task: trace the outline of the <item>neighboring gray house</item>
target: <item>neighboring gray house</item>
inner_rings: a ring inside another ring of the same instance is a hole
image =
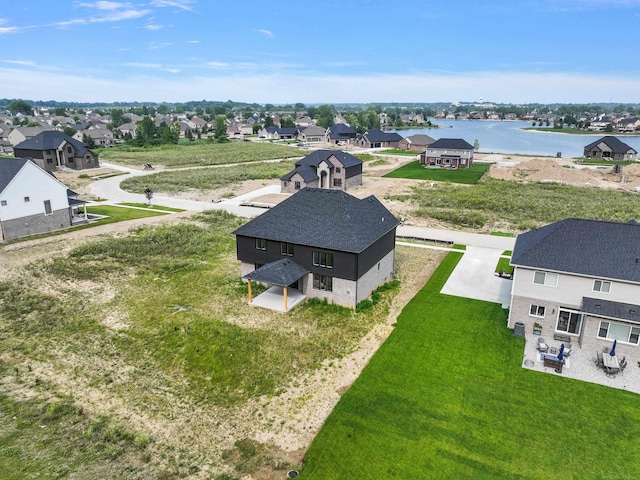
[[[342,191],[305,188],[234,231],[237,247],[237,258],[241,261],[241,277],[249,282],[249,301],[253,304],[286,312],[307,297],[315,297],[352,308],[369,297],[375,288],[393,279],[395,254],[395,232],[399,222],[373,195],[361,200]],[[272,288],[254,299],[251,293],[251,282],[260,282]]]
[[[398,148],[399,144],[403,137],[397,133],[393,132],[385,132],[379,129],[370,129],[366,132],[355,139],[354,143],[365,148]]]
[[[437,140],[427,147],[420,157],[420,163],[426,166],[433,167],[458,168],[470,168],[473,164],[474,147],[462,139],[446,138],[442,138]]]
[[[326,132],[326,139],[327,143],[343,145],[347,144],[356,139],[357,133],[354,129],[345,124],[336,124],[328,128]]]
[[[416,134],[403,138],[399,143],[399,149],[418,152],[423,152],[426,148],[434,143],[435,139],[427,135],[423,134]]]
[[[87,145],[61,132],[55,131],[45,131],[30,139],[24,141],[14,147],[14,153],[16,157],[32,158],[38,165],[47,170],[51,170],[63,167],[71,168],[76,170],[99,167],[98,154],[90,150]]]
[[[281,191],[285,193],[293,193],[306,187],[316,187],[327,189],[346,190],[353,187],[362,185],[362,160],[348,153],[337,150],[316,150],[295,163],[295,169],[281,178]]]
[[[326,129],[322,127],[316,126],[309,126],[299,131],[298,135],[298,139],[300,142],[315,143],[325,142],[326,138]]]
[[[614,136],[605,136],[589,144],[584,147],[584,157],[589,158],[600,158],[606,160],[612,160],[637,161],[637,151]]]
[[[517,321],[523,323],[530,333],[535,323],[542,325],[542,337],[552,337],[557,333],[570,336],[582,348],[594,353],[617,340],[617,348],[620,354],[640,359],[640,226],[639,222],[620,223],[570,218],[518,235],[510,263],[515,267],[508,325],[512,329]]]

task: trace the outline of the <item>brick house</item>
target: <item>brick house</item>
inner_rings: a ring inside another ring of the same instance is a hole
[[[339,150],[317,150],[296,162],[295,169],[281,178],[281,191],[285,193],[293,193],[307,187],[343,190],[362,185],[362,161],[350,154]]]

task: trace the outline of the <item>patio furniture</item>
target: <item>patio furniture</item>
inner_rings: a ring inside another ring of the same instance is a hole
[[[603,352],[604,354],[608,354],[609,352],[609,347],[603,347]]]
[[[603,354],[603,360],[605,372],[607,376],[611,377],[615,377],[619,373],[620,369],[620,365],[617,356],[612,356],[608,354]]]
[[[537,347],[536,345],[537,350],[543,353],[548,351],[549,347],[546,343],[544,339],[545,338],[540,337],[537,341]]]
[[[570,343],[566,343],[565,341],[564,346],[563,356],[568,357],[570,356],[571,352],[572,345]]]
[[[605,367],[605,372],[608,377],[614,377],[620,372],[620,368],[613,368]]]
[[[571,342],[571,336],[564,334],[559,333],[555,333],[554,336],[554,340],[560,341],[566,344],[570,344]]]
[[[626,357],[623,357],[621,361],[620,362],[620,373],[623,373],[627,365]]]
[[[597,352],[596,355],[596,364],[598,368],[604,368],[603,355],[601,352]]]
[[[551,367],[555,369],[557,373],[561,373],[563,365],[564,365],[564,361],[558,359],[555,355],[549,355],[545,354],[543,360],[544,367]]]

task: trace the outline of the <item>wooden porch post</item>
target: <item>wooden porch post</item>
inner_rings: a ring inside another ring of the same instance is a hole
[[[284,307],[285,313],[287,310],[287,286],[283,287],[284,301]]]
[[[248,300],[250,304],[252,301],[252,286],[251,281],[252,280],[248,279]]]

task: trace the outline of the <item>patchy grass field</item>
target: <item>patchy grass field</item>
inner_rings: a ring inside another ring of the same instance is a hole
[[[171,168],[179,167],[202,166],[242,163],[281,158],[286,158],[307,155],[307,151],[295,147],[254,142],[233,142],[223,144],[200,142],[189,145],[166,145],[155,147],[121,147],[98,150],[101,160],[125,165],[140,166],[149,163],[155,166],[161,165]]]
[[[453,227],[469,227],[485,231],[504,230],[524,231],[570,217],[625,222],[640,217],[640,205],[638,194],[629,192],[592,188],[582,188],[564,185],[541,183],[521,183],[485,178],[479,184],[471,186],[458,186],[450,184],[438,184],[435,189],[426,184],[414,187],[411,194],[390,196],[386,198],[411,202],[414,208],[412,212],[418,217],[435,219]]]
[[[208,478],[229,480],[250,474],[255,479],[282,478],[287,468],[297,466],[307,445],[334,404],[337,394],[356,377],[370,354],[388,334],[389,312],[399,308],[392,300],[413,295],[402,285],[420,281],[435,262],[436,254],[398,250],[398,274],[402,284],[380,294],[379,303],[359,312],[318,302],[307,302],[286,315],[250,307],[246,302],[247,286],[240,282],[232,232],[243,220],[214,210],[172,226],[141,227],[132,233],[92,241],[75,248],[68,254],[25,266],[24,271],[0,282],[0,376],[3,389],[3,411],[22,413],[14,417],[0,417],[0,471],[32,472],[39,464],[41,477],[108,478]],[[29,445],[34,445],[42,462],[32,459]],[[60,413],[48,420],[42,416],[51,411]]]
[[[429,180],[441,182],[448,182],[464,184],[475,184],[490,169],[490,164],[480,163],[476,163],[470,168],[447,169],[441,168],[424,168],[419,161],[414,161],[403,166],[383,176],[390,178],[404,178],[422,180]]]
[[[268,163],[254,163],[250,166],[240,165],[228,167],[171,171],[160,172],[156,174],[132,177],[121,182],[120,186],[124,190],[136,193],[143,193],[147,187],[156,192],[165,192],[171,194],[196,190],[202,192],[224,187],[232,188],[245,180],[270,179],[277,179],[294,169],[293,163],[285,162],[270,162]]]

